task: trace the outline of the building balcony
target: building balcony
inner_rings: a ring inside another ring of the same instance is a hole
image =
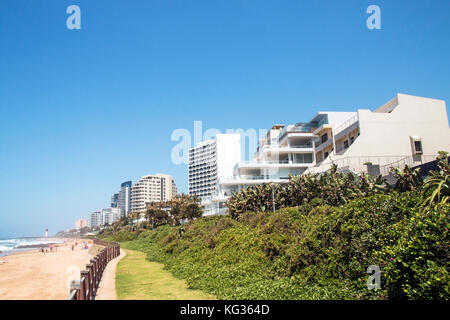
[[[224,177],[220,178],[218,182],[219,185],[249,185],[253,184],[272,183],[286,183],[289,181],[289,177],[275,177],[259,175],[243,175],[239,176]]]
[[[355,115],[349,119],[335,128],[334,131],[335,140],[339,139],[340,136],[346,132],[350,131],[359,126],[359,119],[357,114]]]
[[[264,145],[259,151],[259,153],[266,153],[270,152],[275,153],[310,153],[314,152],[314,148],[313,148],[312,144],[303,144],[305,145],[285,146]]]
[[[263,161],[259,162],[251,161],[238,162],[235,166],[235,170],[245,168],[250,168],[248,169],[256,168],[254,169],[261,168],[286,168],[309,167],[313,165],[313,162],[295,162],[287,160],[278,160],[272,161],[268,160],[270,161]]]

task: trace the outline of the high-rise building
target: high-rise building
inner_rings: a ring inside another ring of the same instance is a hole
[[[217,182],[219,178],[226,177],[231,177],[233,174],[233,169],[236,163],[241,160],[241,146],[239,134],[217,134],[215,138],[201,142],[196,147],[189,149],[189,194],[199,196],[204,201],[211,197],[215,194]]]
[[[157,174],[155,175],[147,175],[143,177],[131,187],[130,206],[130,213],[144,213],[148,204],[152,202],[171,200],[177,193],[177,188],[173,179],[172,176],[164,174]]]
[[[90,218],[90,226],[91,228],[95,228],[99,227],[103,225],[103,218],[102,211],[95,211],[91,213]]]
[[[120,209],[118,208],[105,208],[107,209],[102,209],[102,225],[110,225],[119,220],[120,218]]]
[[[121,217],[126,217],[130,213],[130,209],[131,191],[132,183],[131,181],[127,181],[121,184],[121,188],[119,192],[118,201],[118,208],[120,208],[121,213]]]
[[[119,197],[119,193],[115,193],[111,198],[111,208],[116,208],[118,207]]]

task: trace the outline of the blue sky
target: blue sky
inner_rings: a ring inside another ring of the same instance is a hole
[[[187,167],[171,163],[170,151],[176,144],[169,139],[173,130],[179,128],[193,129],[193,120],[202,120],[204,129],[251,128],[268,128],[275,123],[293,123],[310,119],[317,110],[353,111],[360,107],[374,109],[390,99],[398,92],[450,100],[450,1],[373,1],[177,0],[70,0],[0,0],[0,237],[41,235],[47,226],[51,233],[73,226],[75,219],[88,216],[91,211],[108,206],[111,194],[117,191],[124,180],[136,180],[143,175],[162,172],[173,175],[181,191],[187,192]],[[82,30],[66,29],[66,8],[73,3],[81,7]],[[381,7],[381,30],[368,30],[366,9],[371,3]]]

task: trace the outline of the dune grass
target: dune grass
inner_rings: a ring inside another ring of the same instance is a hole
[[[188,288],[185,281],[176,278],[169,272],[163,269],[164,265],[159,263],[147,261],[145,253],[137,251],[125,249],[127,255],[117,264],[116,275],[116,284],[117,298],[120,300],[204,300],[215,299],[214,297],[199,290],[193,290]]]

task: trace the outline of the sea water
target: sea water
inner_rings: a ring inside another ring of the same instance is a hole
[[[33,250],[39,246],[39,245],[43,245],[53,243],[63,243],[63,241],[59,239],[51,238],[27,237],[20,238],[0,239],[0,256],[4,256],[12,253],[29,250]],[[35,248],[19,248],[22,246],[35,246]]]

